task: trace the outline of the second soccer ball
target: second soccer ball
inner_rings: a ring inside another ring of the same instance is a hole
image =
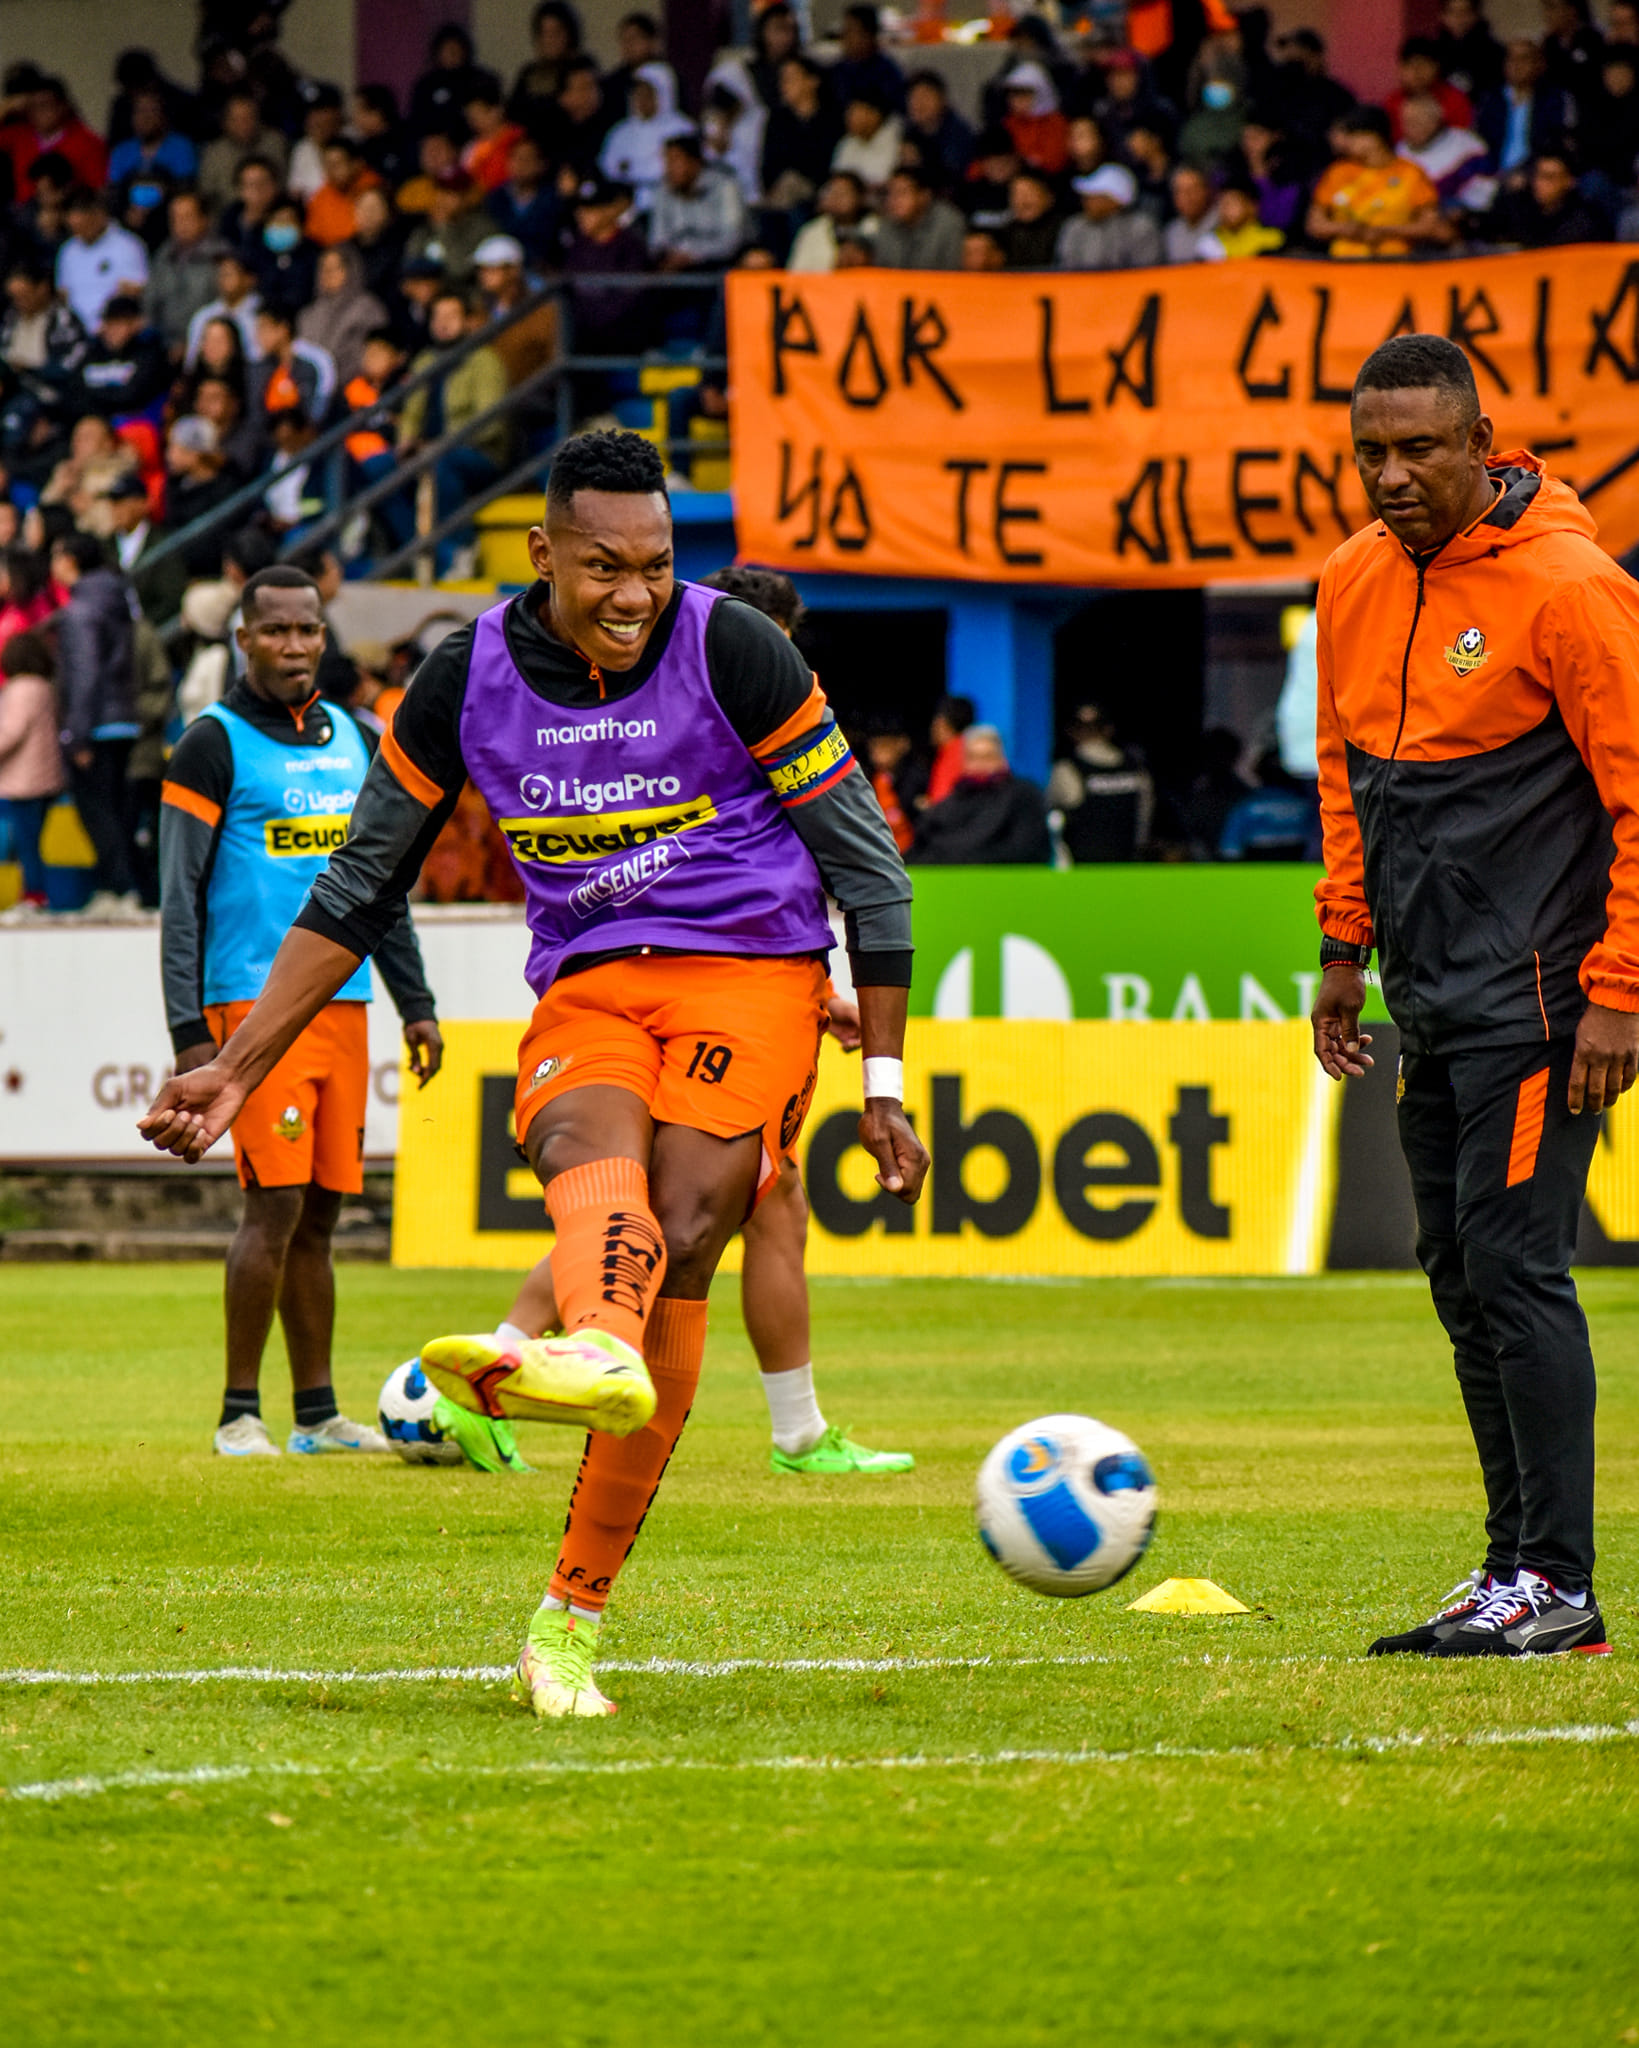
[[[1155,1522],[1157,1498],[1154,1478],[1138,1446],[1120,1432],[1084,1415],[1062,1414],[1041,1417],[1011,1432],[987,1455],[978,1475],[975,1506],[979,1537],[990,1555],[1010,1576],[1038,1593],[1074,1598],[1104,1589],[1128,1573],[1147,1549]]]

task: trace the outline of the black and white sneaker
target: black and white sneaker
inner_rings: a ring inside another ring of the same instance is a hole
[[[1378,1638],[1368,1649],[1368,1656],[1404,1654],[1429,1654],[1456,1629],[1477,1612],[1490,1595],[1497,1582],[1482,1569],[1477,1569],[1451,1590],[1439,1611],[1425,1623],[1401,1633]]]
[[[1571,1604],[1551,1583],[1537,1574],[1521,1570],[1516,1585],[1497,1587],[1472,1614],[1428,1653],[1436,1657],[1545,1655],[1572,1652],[1598,1655],[1610,1652],[1603,1621],[1590,1589],[1581,1606]]]

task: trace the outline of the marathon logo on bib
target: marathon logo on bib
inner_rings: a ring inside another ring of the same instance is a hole
[[[519,864],[562,865],[600,861],[648,847],[709,822],[719,815],[710,796],[702,795],[685,803],[622,813],[546,818],[503,818],[497,822]]]
[[[264,826],[266,853],[273,858],[302,858],[327,857],[342,846],[349,833],[351,812],[337,816],[302,818],[268,818]]]

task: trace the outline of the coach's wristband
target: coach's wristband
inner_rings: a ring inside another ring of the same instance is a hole
[[[904,1068],[902,1059],[878,1056],[863,1059],[863,1092],[866,1099],[881,1098],[903,1101]]]

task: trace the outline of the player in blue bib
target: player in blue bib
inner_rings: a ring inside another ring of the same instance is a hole
[[[246,582],[239,641],[248,669],[226,698],[191,725],[171,757],[163,787],[160,836],[164,989],[178,1073],[206,1063],[248,1012],[315,877],[347,835],[352,807],[373,752],[372,741],[344,708],[321,699],[314,684],[326,632],[317,585],[298,569],[279,565]],[[227,1387],[213,1446],[220,1455],[277,1455],[260,1414],[259,1368],[275,1310],[283,1324],[294,1389],[295,1424],[288,1450],[387,1452],[386,1437],[339,1414],[331,1380],[334,1286],[331,1246],[343,1196],[362,1192],[365,1113],[370,1076],[366,1021],[372,991],[370,963],[363,962],[250,1098],[232,1134],[245,1208],[226,1263]],[[414,931],[407,907],[375,958],[402,1019],[412,1068],[423,1085],[438,1069],[443,1049]]]

